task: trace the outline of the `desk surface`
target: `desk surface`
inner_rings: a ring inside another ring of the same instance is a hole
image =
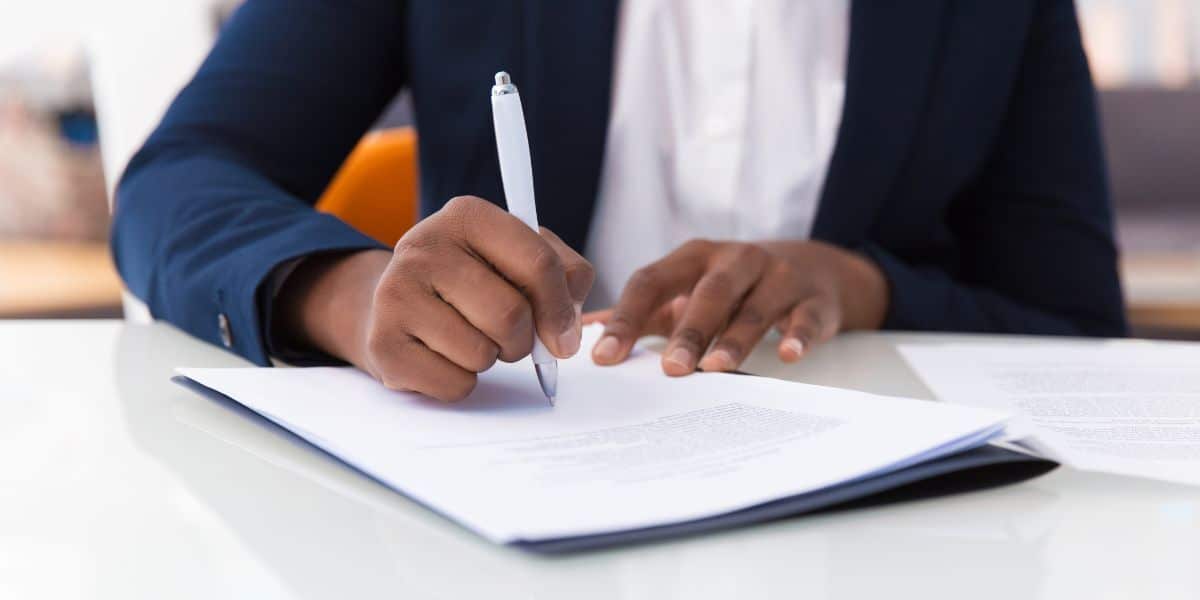
[[[1061,469],[1041,479],[1002,489],[899,505],[791,519],[714,535],[566,557],[544,558],[490,544],[251,418],[178,387],[167,380],[174,366],[238,366],[246,363],[162,325],[128,326],[116,321],[0,322],[0,546],[0,598],[362,598],[385,597],[593,598],[740,597],[837,598],[1200,598],[1200,489]],[[895,341],[943,342],[951,336],[859,334],[840,337],[799,366],[779,367],[762,351],[749,368],[808,382],[927,398],[931,396],[894,350]]]

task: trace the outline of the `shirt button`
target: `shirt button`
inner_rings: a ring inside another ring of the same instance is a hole
[[[222,344],[227,348],[232,348],[233,344],[232,334],[228,317],[224,313],[218,314],[218,327]]]

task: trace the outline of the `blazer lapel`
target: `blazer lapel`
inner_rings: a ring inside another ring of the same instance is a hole
[[[866,239],[880,204],[887,195],[902,165],[922,117],[925,100],[930,88],[941,42],[946,0],[921,0],[913,2],[870,0],[856,0],[852,2],[847,71],[847,87],[842,119],[813,228],[811,237],[849,246],[856,245]]]

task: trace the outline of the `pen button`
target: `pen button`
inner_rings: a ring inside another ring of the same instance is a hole
[[[225,348],[231,349],[233,345],[232,335],[229,320],[226,314],[220,313],[217,318],[218,327],[221,341]]]

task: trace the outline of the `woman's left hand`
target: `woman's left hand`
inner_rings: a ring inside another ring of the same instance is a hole
[[[692,240],[659,261],[639,270],[631,277],[615,307],[585,316],[585,322],[605,322],[605,331],[591,353],[596,364],[611,365],[624,361],[640,336],[656,334],[670,337],[661,362],[664,373],[674,376],[688,375],[698,367],[706,371],[735,370],[773,324],[783,335],[777,351],[781,361],[796,362],[814,346],[847,329],[876,329],[882,324],[888,303],[888,284],[878,267],[866,257],[825,243],[812,241],[752,243]]]

